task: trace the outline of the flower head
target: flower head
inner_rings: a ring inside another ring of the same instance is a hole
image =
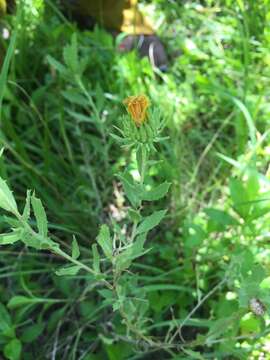
[[[135,96],[130,96],[123,101],[123,103],[127,106],[127,110],[130,115],[132,119],[138,127],[142,125],[146,118],[147,112],[147,108],[149,107],[150,103],[150,102],[147,96],[143,95],[139,95]]]

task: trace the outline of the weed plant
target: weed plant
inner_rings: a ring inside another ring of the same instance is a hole
[[[267,359],[269,351],[270,278],[269,269],[270,182],[269,159],[269,27],[270,5],[268,0],[221,1],[171,1],[157,0],[143,3],[145,12],[150,5],[161,37],[166,45],[170,60],[169,73],[161,74],[151,68],[147,59],[138,59],[137,53],[119,54],[116,49],[121,37],[115,38],[98,26],[92,31],[82,31],[67,20],[53,1],[21,0],[16,15],[2,20],[2,26],[10,31],[10,39],[3,41],[6,52],[0,78],[1,127],[0,188],[1,225],[0,245],[0,350],[4,359],[14,360],[49,359],[85,360],[158,359]]]

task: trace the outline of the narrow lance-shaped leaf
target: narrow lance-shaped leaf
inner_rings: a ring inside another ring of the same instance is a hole
[[[102,225],[99,233],[97,239],[98,244],[100,245],[105,255],[108,259],[112,259],[113,247],[112,238],[111,240],[109,229],[107,225]]]
[[[73,259],[77,259],[80,255],[80,250],[76,239],[74,235],[73,237],[72,246],[72,257]]]
[[[35,217],[36,219],[38,230],[40,235],[44,236],[42,237],[47,237],[48,230],[48,226],[47,217],[43,206],[41,200],[35,197],[35,195],[32,195],[31,200]]]
[[[93,262],[93,268],[94,272],[98,274],[99,272],[100,274],[100,256],[98,252],[97,245],[95,244],[92,245]]]
[[[24,221],[28,221],[30,216],[30,210],[31,212],[30,205],[31,195],[31,191],[29,190],[27,190],[27,193],[25,205],[23,212],[23,217]]]
[[[1,178],[0,179],[0,207],[9,212],[16,214],[18,213],[18,210],[16,202],[11,191],[5,181]]]

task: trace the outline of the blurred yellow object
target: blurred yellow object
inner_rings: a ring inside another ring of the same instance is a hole
[[[99,23],[109,29],[125,32],[129,34],[141,34],[150,35],[154,33],[152,26],[150,24],[139,10],[137,0],[97,0],[93,1],[89,0],[78,0],[73,4],[74,11],[83,16],[91,16]]]
[[[93,18],[100,24],[111,30],[121,31],[130,34],[141,34],[150,35],[154,33],[152,26],[145,18],[138,8],[138,4],[137,0],[70,0],[66,2],[66,0],[62,4],[70,4],[73,11],[82,16],[85,17],[89,16]],[[3,16],[7,11],[7,5],[10,0],[0,0],[0,16]]]
[[[2,16],[6,14],[7,8],[6,0],[0,0],[0,16]]]

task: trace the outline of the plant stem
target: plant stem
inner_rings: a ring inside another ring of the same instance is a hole
[[[95,271],[85,264],[78,260],[73,258],[58,247],[54,246],[56,247],[53,247],[49,248],[49,250],[71,262],[76,265],[85,270],[89,273],[95,276],[100,275],[95,272]],[[32,228],[23,218],[18,212],[14,213],[14,214],[18,219],[24,228],[29,232],[30,232],[33,237],[38,238],[41,242],[46,243],[50,242],[54,243],[50,238],[46,238],[34,231]],[[101,283],[102,282],[110,289],[112,289],[112,285],[106,280],[105,279],[101,279]]]
[[[141,173],[140,184],[143,185],[145,180],[145,176],[147,168],[147,164],[148,156],[147,150],[144,148],[142,151],[142,156]],[[137,166],[139,169],[139,165],[137,160]]]

